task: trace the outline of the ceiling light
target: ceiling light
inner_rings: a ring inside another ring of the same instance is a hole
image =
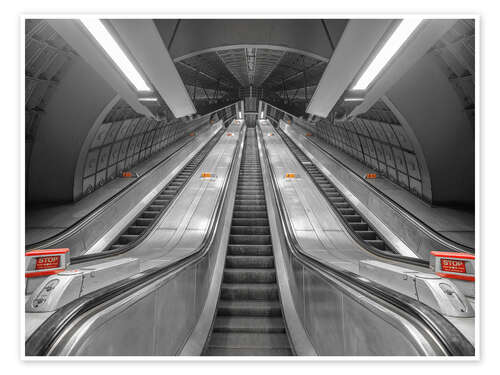
[[[416,18],[411,18],[409,19],[403,19],[382,48],[356,83],[353,88],[355,90],[365,90],[388,62],[396,53],[417,27],[421,23],[422,19]]]
[[[151,91],[151,89],[127,56],[103,24],[101,20],[89,18],[90,19],[81,19],[81,21],[86,28],[128,79],[135,87],[137,91]]]
[[[155,102],[159,100],[155,97],[142,97],[144,98],[140,98],[137,100],[142,101]]]
[[[348,102],[351,101],[362,101],[365,99],[358,97],[360,98],[356,97],[352,97],[350,98],[346,98],[343,100]]]

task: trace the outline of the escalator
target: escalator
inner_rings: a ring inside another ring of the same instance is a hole
[[[208,356],[236,356],[241,355],[266,356],[275,355],[282,356],[293,355],[285,328],[279,296],[267,210],[262,175],[257,146],[256,132],[255,128],[248,128],[246,135],[238,182],[228,247],[216,318],[204,354]]]
[[[419,301],[330,264],[324,264],[306,254],[295,238],[265,147],[260,147],[262,154],[257,153],[256,129],[247,128],[243,151],[239,139],[228,176],[217,199],[217,207],[210,219],[207,235],[197,251],[170,264],[155,267],[80,297],[55,310],[25,341],[26,356],[143,355],[181,355],[185,344],[192,339],[200,344],[188,355],[227,356],[305,355],[295,325],[302,325],[309,335],[316,353],[320,355],[445,355],[474,356],[474,348],[444,316]],[[276,281],[276,265],[285,272],[299,298],[291,300],[280,276],[280,290]],[[280,221],[276,232],[283,235],[284,247],[280,242],[273,249],[270,232],[268,213]],[[236,169],[239,159],[236,155],[242,155],[233,211],[227,197],[229,187],[236,178]],[[219,298],[215,317],[212,309],[207,320],[204,307]],[[295,321],[290,312],[291,305],[301,316]],[[229,236],[226,255],[220,242]],[[222,277],[222,284],[212,283],[213,277]],[[201,331],[196,329],[200,320],[204,326]],[[218,267],[225,259],[224,269]]]
[[[169,207],[171,203],[180,192],[215,145],[219,140],[223,130],[216,133],[176,175],[163,188],[149,203],[101,253],[77,256],[71,258],[71,263],[76,264],[121,254],[130,250],[141,242],[154,228]]]
[[[284,133],[281,129],[277,128],[277,132],[281,137],[292,153],[309,175],[314,183],[328,201],[334,212],[339,218],[341,222],[354,239],[368,251],[376,255],[401,262],[426,267],[430,266],[427,260],[400,255],[388,242],[384,240],[362,215],[347,199],[340,191],[302,151],[288,135]]]

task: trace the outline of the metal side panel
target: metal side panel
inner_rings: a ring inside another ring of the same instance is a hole
[[[288,148],[278,135],[273,133],[273,127],[267,122],[261,120],[260,125],[262,130],[264,143],[266,147],[272,167],[278,179],[277,183],[282,193],[295,235],[299,243],[309,255],[326,262],[338,264],[349,270],[357,272],[359,268],[359,261],[366,259],[374,259],[373,255],[365,251],[347,234],[327,201],[311,180],[307,173],[293,156]],[[295,178],[287,178],[286,173],[295,173]]]
[[[210,230],[194,257],[184,258],[171,265],[166,261],[158,266],[144,284],[128,289],[100,303],[78,315],[70,324],[66,325],[47,350],[47,355],[97,355],[101,356],[116,355],[146,355],[167,356],[178,355],[190,336],[203,310],[209,290],[208,285],[212,277],[223,238],[223,218],[230,214],[225,196],[233,174],[228,173],[234,170],[234,162],[227,165],[227,174],[221,174],[217,183],[219,195],[212,198],[217,208],[216,212],[211,211]],[[232,150],[237,151],[239,127],[233,127],[234,137],[228,137],[219,143],[219,151],[213,154],[224,155]],[[135,278],[145,277],[148,273],[144,272],[128,279],[132,284]],[[170,270],[156,277],[157,272],[162,269]],[[224,157],[221,162],[228,162]]]
[[[234,152],[242,129],[240,125],[232,124],[226,131],[233,133],[233,137],[223,135],[188,182],[182,193],[175,199],[167,212],[158,225],[146,239],[134,249],[125,254],[129,257],[138,257],[142,263],[147,260],[149,264],[159,261],[173,262],[190,254],[198,248],[206,235],[209,223],[216,206],[217,200],[225,181],[228,177]],[[201,176],[203,172],[212,172],[214,177],[205,178]]]
[[[292,226],[287,223],[289,219],[283,204],[285,200],[277,182],[274,190],[279,200],[279,209],[281,224],[288,239],[286,247],[281,247],[288,280],[293,287],[292,296],[300,321],[316,351],[319,355],[336,356],[416,356],[441,355],[445,353],[441,343],[404,311],[381,299],[377,295],[365,293],[340,275],[354,275],[350,272],[340,271],[330,273],[329,269],[341,269],[337,267],[328,268],[328,262],[321,262],[326,268],[317,264],[302,253],[310,255],[307,249],[296,247],[292,243],[290,238]]]
[[[435,249],[456,251],[426,234],[415,222],[390,205],[381,197],[373,192],[367,184],[360,183],[358,176],[341,164],[324,153],[312,142],[305,139],[305,131],[281,122],[280,127],[301,149],[316,165],[323,173],[335,183],[340,190],[348,192],[347,196],[356,207],[364,212],[371,212],[372,224],[379,232],[384,233],[386,238],[392,238],[396,245],[403,245],[424,259],[428,259],[430,251]]]
[[[84,254],[91,254],[99,252],[105,249],[118,234],[122,232],[132,219],[138,215],[161,190],[206,143],[220,128],[221,124],[219,122],[218,126],[212,127],[190,147],[185,151],[180,153],[170,160],[165,164],[165,169],[161,169],[152,174],[151,179],[148,184],[142,183],[129,194],[118,202],[110,210],[111,216],[104,215],[97,220],[96,228],[106,228],[108,229],[102,237],[92,236],[92,238],[98,238],[98,240],[92,244],[88,244],[88,251]],[[117,222],[116,218],[121,218]],[[100,229],[100,232],[104,231]]]

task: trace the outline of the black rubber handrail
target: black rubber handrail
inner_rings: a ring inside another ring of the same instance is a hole
[[[217,198],[216,208],[211,218],[207,232],[200,246],[190,255],[165,266],[158,266],[114,283],[83,296],[59,308],[39,326],[25,342],[25,356],[48,356],[52,347],[57,341],[60,335],[74,322],[87,312],[113,300],[119,297],[123,298],[153,283],[159,279],[168,277],[186,268],[199,262],[208,254],[218,229],[227,190],[238,159],[236,158],[242,146],[241,140],[245,137],[246,127],[241,133],[233,154],[233,158],[223,186]]]
[[[195,139],[184,142],[171,153],[160,161],[156,163],[140,176],[135,179],[129,184],[121,189],[115,194],[100,204],[89,213],[58,233],[40,241],[25,245],[25,251],[48,248],[72,236],[104,212],[107,208],[115,203],[131,190],[141,181],[153,173],[159,167],[170,160],[179,153],[189,144]],[[209,118],[212,114],[220,111],[235,104],[233,103],[203,116]],[[198,118],[193,121],[199,120]]]
[[[375,297],[386,302],[405,313],[419,324],[427,328],[444,347],[448,356],[475,356],[475,348],[452,323],[437,311],[419,301],[391,289],[385,286],[362,277],[355,273],[338,268],[331,264],[325,263],[308,255],[301,247],[294,235],[281,192],[276,183],[277,179],[269,158],[261,133],[259,133],[262,146],[262,154],[270,175],[271,187],[278,210],[279,217],[288,249],[296,259],[300,261],[303,265],[317,272],[324,278],[330,281],[339,280],[359,291],[372,300]]]
[[[420,267],[429,268],[429,261],[424,259],[406,256],[399,254],[395,248],[390,243],[384,239],[385,244],[394,252],[392,253],[381,250],[361,239],[349,224],[328,199],[328,197],[319,184],[312,178],[310,178],[320,192],[325,198],[332,208],[333,212],[342,226],[351,237],[360,247],[374,255],[383,258],[398,262],[415,265]],[[369,221],[362,214],[355,210],[368,224]],[[373,227],[372,230],[376,232],[379,237],[384,238]],[[281,129],[278,129],[277,134],[281,137]],[[340,194],[348,201],[346,197],[339,191]],[[293,153],[293,151],[289,150]]]
[[[428,225],[419,218],[375,186],[369,183],[355,172],[355,171],[337,158],[331,153],[323,148],[322,146],[310,139],[306,138],[306,140],[315,145],[318,149],[341,165],[350,172],[361,182],[365,185],[388,205],[406,219],[411,222],[423,232],[436,241],[446,246],[455,251],[462,252],[474,253],[475,249],[469,246],[460,243],[444,235]],[[292,118],[297,119],[297,117],[267,103],[268,105],[285,113]],[[273,119],[276,123],[276,127],[279,127],[279,122]]]

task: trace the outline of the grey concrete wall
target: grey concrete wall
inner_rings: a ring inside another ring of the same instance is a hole
[[[78,57],[75,62],[68,70],[48,102],[41,120],[34,143],[27,183],[29,191],[28,198],[30,202],[64,202],[73,200],[73,192],[74,176],[77,160],[83,143],[90,129],[99,115],[116,94],[114,90],[85,62]]]
[[[436,204],[473,206],[474,202],[474,130],[467,118],[460,99],[454,90],[449,80],[437,64],[432,55],[428,54],[415,64],[387,93],[387,97],[405,118],[412,129],[422,149],[430,173],[432,192],[432,202]]]

